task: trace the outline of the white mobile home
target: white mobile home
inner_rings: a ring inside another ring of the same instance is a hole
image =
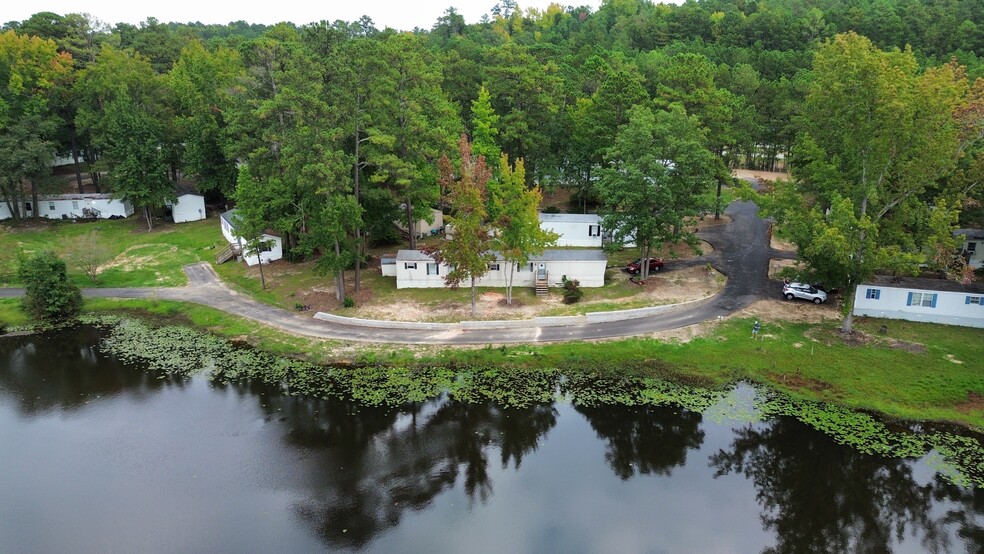
[[[264,245],[258,255],[243,255],[243,260],[250,266],[256,265],[260,263],[268,263],[283,258],[282,242],[282,238],[269,231],[261,235]],[[222,233],[229,243],[234,245],[238,245],[240,253],[243,249],[245,243],[236,232],[235,227],[235,217],[236,209],[223,212],[220,217]]]
[[[980,268],[984,267],[984,230],[980,229],[959,229],[954,232],[954,236],[963,238],[963,244],[961,247],[961,253],[965,258],[970,266],[976,268]]]
[[[196,194],[180,194],[174,202],[166,204],[171,208],[171,215],[174,223],[178,223],[202,220],[206,218],[204,197]]]
[[[950,281],[934,279],[878,277],[870,282],[858,285],[855,296],[853,313],[857,316],[865,316],[984,328],[984,286],[978,284],[966,286]]]
[[[535,285],[536,275],[541,269],[545,272],[550,286],[561,286],[563,276],[579,280],[582,287],[603,287],[607,260],[605,253],[599,250],[574,250],[556,249],[545,251],[542,255],[531,258],[529,263],[517,266],[513,279],[514,286],[523,287],[531,287]],[[449,269],[447,265],[437,263],[430,255],[416,250],[400,250],[396,256],[395,271],[398,289],[407,288],[444,288],[444,277]],[[509,265],[497,256],[497,260],[489,264],[489,271],[477,281],[477,286],[490,287],[507,287],[509,278]]]
[[[555,244],[559,247],[602,247],[603,242],[600,215],[594,214],[539,213],[540,228],[547,231],[551,231],[560,235]]]
[[[33,206],[30,200],[24,201],[24,213],[26,217],[33,217],[35,208],[38,216],[50,219],[74,219],[85,218],[108,219],[112,217],[128,217],[134,213],[133,206],[128,202],[113,198],[110,194],[93,194],[73,194],[51,195],[40,197],[37,206]]]

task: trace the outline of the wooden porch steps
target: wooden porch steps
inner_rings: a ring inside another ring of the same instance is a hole
[[[240,249],[238,244],[229,244],[228,246],[215,255],[216,264],[221,264],[229,260],[234,258],[240,254]]]

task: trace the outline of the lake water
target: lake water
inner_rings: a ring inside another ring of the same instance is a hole
[[[517,410],[438,399],[397,409],[369,408],[345,401],[318,401],[284,395],[263,386],[211,384],[205,377],[165,381],[99,353],[97,331],[86,328],[49,337],[0,338],[0,552],[310,552],[348,549],[387,552],[933,552],[976,552],[984,548],[984,490],[958,487],[939,477],[925,460],[898,460],[860,454],[789,417],[753,424],[730,420],[712,421],[698,413],[669,408],[579,407],[559,403]]]

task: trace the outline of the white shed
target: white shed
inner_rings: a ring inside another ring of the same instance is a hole
[[[261,237],[265,244],[258,255],[243,255],[243,260],[250,266],[256,265],[260,263],[268,263],[283,258],[282,238],[270,231],[264,233]],[[244,243],[235,230],[235,216],[236,210],[234,209],[221,214],[220,218],[221,224],[221,229],[224,236],[230,244],[239,245],[240,251],[242,250]]]
[[[0,201],[0,220],[11,219],[13,216],[10,211],[10,207],[6,201]]]
[[[535,274],[541,263],[547,273],[550,286],[561,286],[563,277],[579,280],[582,287],[600,287],[604,285],[605,272],[607,265],[607,258],[602,250],[583,250],[556,249],[545,251],[542,255],[532,258],[529,263],[517,266],[513,276],[513,286],[532,287],[535,283]],[[400,250],[396,256],[395,271],[398,289],[407,288],[444,288],[444,277],[449,269],[447,265],[437,263],[430,255],[416,250]],[[489,271],[476,282],[479,287],[507,287],[509,278],[508,264],[497,255],[497,260],[489,265]]]
[[[870,282],[858,285],[856,290],[853,313],[857,316],[865,316],[984,328],[984,286],[978,284],[967,286],[951,281],[935,279],[878,277]]]
[[[953,234],[958,237],[962,237],[964,241],[960,252],[966,257],[968,265],[975,268],[980,268],[984,267],[984,230],[980,229],[957,229]]]
[[[86,194],[68,194],[44,196],[39,198],[36,215],[50,219],[67,219],[90,218],[107,219],[113,216],[120,217],[128,217],[134,213],[133,206],[128,202],[113,198],[110,194],[101,194],[90,193]],[[32,202],[28,200],[24,204],[24,212],[28,218],[34,215]]]
[[[179,195],[174,203],[167,203],[171,208],[171,212],[174,223],[178,223],[202,220],[206,218],[204,197],[200,195],[190,193]]]

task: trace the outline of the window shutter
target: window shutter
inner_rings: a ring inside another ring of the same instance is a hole
[[[875,289],[875,300],[880,299],[880,289]]]
[[[937,304],[937,300],[938,294],[933,293],[935,294],[932,295],[931,308],[936,308]]]
[[[965,297],[965,304],[970,304],[971,300],[971,298],[969,295]]]
[[[911,306],[912,305],[913,293],[909,291],[907,301],[907,306]]]

